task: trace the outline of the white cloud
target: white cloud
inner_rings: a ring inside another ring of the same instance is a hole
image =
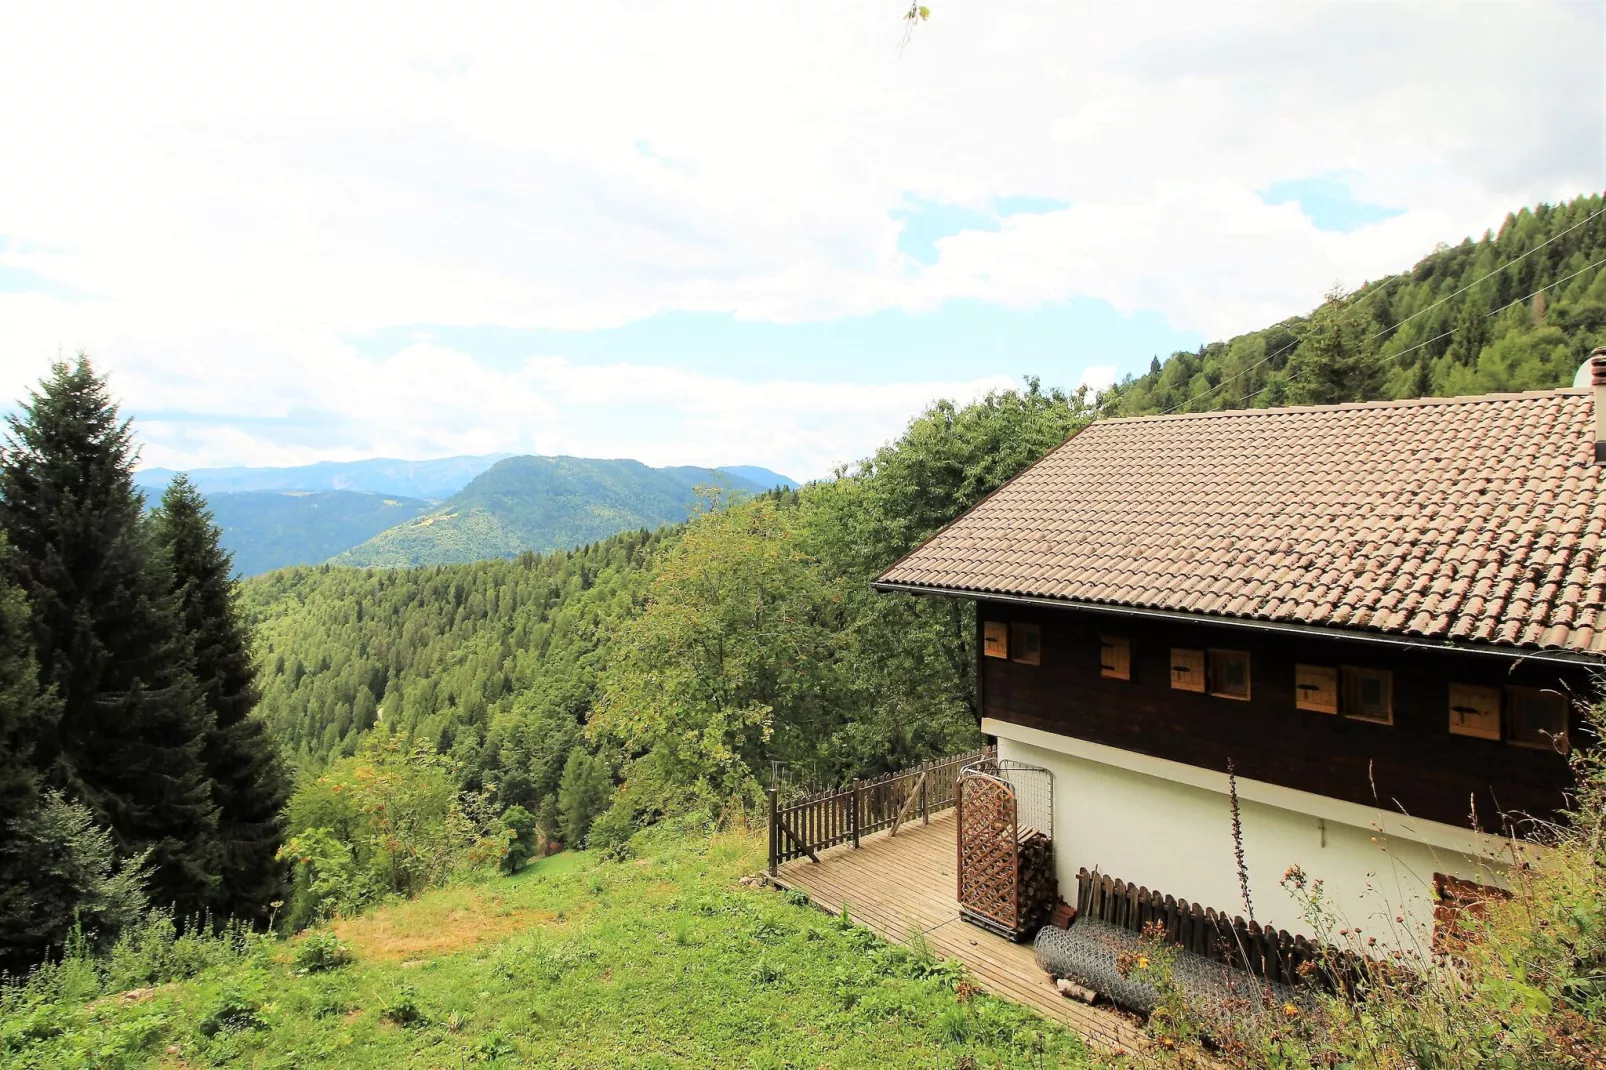
[[[382,360],[362,356],[348,346],[311,337],[214,334],[168,340],[158,362],[141,353],[102,362],[117,394],[135,414],[143,464],[177,468],[224,464],[286,465],[377,456],[417,458],[502,452],[628,457],[655,465],[759,464],[798,478],[826,477],[837,464],[854,461],[900,433],[910,417],[939,396],[968,401],[990,390],[1017,385],[1003,375],[968,380],[869,384],[774,381],[751,383],[654,365],[578,365],[560,357],[534,357],[507,371],[489,369],[460,352],[432,344],[413,344]]]
[[[1308,309],[1328,286],[1398,270],[1436,243],[1483,229],[1512,207],[1602,186],[1602,8],[1573,4],[1395,6],[1131,4],[946,0],[900,54],[901,6],[888,0],[786,5],[729,2],[644,5],[601,1],[586,4],[153,6],[16,5],[8,10],[0,112],[0,265],[53,279],[87,297],[0,293],[0,387],[15,391],[57,347],[90,346],[175,437],[156,449],[209,462],[365,451],[493,449],[519,438],[678,459],[703,435],[734,449],[725,459],[813,470],[889,433],[886,405],[918,406],[935,384],[858,388],[745,387],[647,367],[590,372],[558,362],[495,374],[461,354],[418,347],[367,364],[337,341],[352,332],[411,322],[597,328],[668,310],[710,310],[790,322],[972,298],[1021,307],[1078,293],[1164,314],[1175,326],[1221,336]],[[942,240],[939,263],[919,271],[898,253],[891,211],[909,194],[958,204],[1017,194],[1054,197],[1071,207]],[[1348,235],[1318,231],[1291,205],[1269,208],[1255,194],[1271,181],[1350,173],[1358,197],[1406,212]],[[667,407],[657,418],[678,431],[648,443],[606,406]],[[831,415],[752,416],[748,406],[777,402],[779,411],[822,404]],[[874,399],[858,433],[851,399],[866,389]],[[570,420],[571,407],[603,419],[603,429]]]

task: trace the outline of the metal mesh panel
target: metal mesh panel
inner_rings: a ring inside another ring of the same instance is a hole
[[[1138,933],[1095,919],[1080,918],[1067,930],[1047,925],[1039,932],[1034,946],[1038,966],[1055,978],[1066,978],[1095,992],[1120,1006],[1147,1015],[1158,1005],[1159,992],[1135,970],[1123,977],[1117,963],[1122,953],[1137,953],[1142,946]],[[1207,1018],[1223,1019],[1230,1015],[1279,1013],[1286,1004],[1305,1007],[1310,993],[1298,994],[1288,986],[1263,979],[1180,948],[1174,951],[1171,976],[1188,1004]]]
[[[1008,760],[988,759],[966,767],[959,777],[959,898],[965,917],[1016,940],[1029,934],[1046,919],[1056,897],[1052,847],[1052,774],[1046,769]]]

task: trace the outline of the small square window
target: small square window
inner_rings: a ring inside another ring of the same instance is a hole
[[[1242,651],[1211,649],[1209,653],[1209,684],[1211,694],[1222,697],[1244,700],[1250,699],[1250,654]]]
[[[1101,636],[1100,672],[1103,677],[1124,680],[1131,680],[1131,640],[1125,637]]]
[[[1454,734],[1494,740],[1501,739],[1501,692],[1499,688],[1489,686],[1452,683],[1449,687],[1449,731]]]
[[[1011,660],[1019,663],[1035,665],[1040,664],[1041,657],[1040,646],[1040,629],[1038,625],[1014,623],[1010,625],[1009,643]]]
[[[1009,627],[1005,622],[986,621],[983,627],[983,651],[985,656],[1002,659],[1008,657],[1009,635]]]
[[[1569,704],[1566,694],[1556,690],[1511,686],[1507,688],[1509,720],[1508,741],[1516,745],[1548,749],[1563,753],[1568,750],[1567,727]]]
[[[1205,651],[1193,649],[1171,648],[1171,688],[1202,693],[1206,690],[1205,669]]]
[[[1345,666],[1342,671],[1343,684],[1342,705],[1344,714],[1351,718],[1392,725],[1392,675],[1390,671]]]

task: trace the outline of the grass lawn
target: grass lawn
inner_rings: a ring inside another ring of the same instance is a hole
[[[891,945],[773,890],[742,888],[736,878],[762,867],[763,845],[742,834],[679,838],[652,836],[641,857],[618,863],[570,852],[532,864],[518,876],[447,889],[330,926],[354,956],[350,964],[320,971],[297,970],[296,953],[307,940],[263,941],[238,954],[193,957],[189,979],[106,996],[85,979],[86,968],[60,971],[54,982],[12,991],[0,1004],[0,1065],[20,1067],[425,1067],[988,1067],[1083,1066],[1087,1060],[1079,1039],[1013,1005],[970,991],[958,967]]]

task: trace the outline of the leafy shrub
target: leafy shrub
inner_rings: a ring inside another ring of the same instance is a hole
[[[631,840],[638,830],[634,808],[627,793],[621,792],[614,797],[614,802],[592,820],[586,842],[587,846],[601,851],[605,857],[620,860],[629,857]]]
[[[947,1008],[938,1015],[933,1026],[936,1033],[944,1042],[957,1044],[967,1042],[971,1036],[971,1022],[964,1006],[957,1004]]]
[[[455,764],[424,741],[405,747],[399,737],[375,734],[366,737],[356,756],[336,761],[323,776],[304,779],[290,802],[287,825],[291,834],[278,856],[291,864],[292,886],[284,922],[294,931],[335,915],[355,913],[389,895],[411,896],[503,859],[509,832],[492,809],[486,794],[458,790]]]
[[[380,1016],[385,1020],[404,1027],[420,1026],[427,1023],[427,1018],[418,1002],[418,992],[413,986],[404,983],[398,986],[380,1010]]]
[[[312,998],[311,1010],[314,1018],[325,1018],[343,1015],[355,1009],[357,1005],[345,989],[331,986],[319,989]]]
[[[521,805],[513,805],[503,812],[500,819],[506,831],[507,847],[500,864],[504,873],[515,874],[537,850],[537,830],[535,817]]]
[[[6,888],[7,900],[0,921],[0,969],[18,973],[64,950],[66,935],[76,927],[98,951],[115,942],[126,927],[138,924],[150,908],[144,890],[149,874],[145,854],[120,860],[110,832],[97,824],[90,809],[56,792],[48,792],[33,811],[0,832],[0,869],[19,875],[20,880]]]
[[[350,949],[334,932],[327,930],[319,930],[308,933],[297,945],[294,951],[294,964],[299,973],[315,973],[340,968],[352,962],[353,958]]]
[[[751,979],[755,985],[767,985],[774,984],[782,978],[783,974],[782,968],[765,957],[760,957],[752,970]]]
[[[230,988],[225,990],[203,1015],[198,1028],[204,1036],[213,1037],[223,1033],[237,1033],[266,1027],[266,1022],[259,1016],[260,1004],[237,989]]]
[[[489,1062],[510,1058],[517,1055],[517,1048],[504,1036],[493,1033],[479,1039],[472,1047],[469,1056],[471,1062]]]

